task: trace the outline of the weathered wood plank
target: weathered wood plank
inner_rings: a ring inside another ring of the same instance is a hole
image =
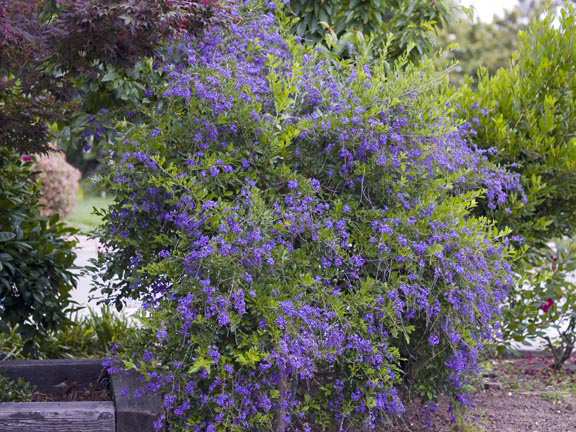
[[[75,382],[79,385],[87,385],[92,382],[94,382],[100,377],[103,370],[102,364],[103,360],[99,359],[64,359],[62,360],[40,360],[10,361],[0,362],[0,372],[4,372],[10,379],[16,380],[20,377],[25,380],[33,384],[40,392],[51,393],[56,392],[64,386],[64,383],[71,383]]]
[[[111,379],[112,387],[116,409],[116,416],[117,432],[141,432],[154,431],[153,423],[161,417],[164,413],[164,409],[161,398],[157,395],[145,394],[138,398],[133,398],[134,390],[141,386],[135,373],[131,371],[127,373],[117,373],[112,375]],[[127,393],[124,389],[128,389]]]
[[[5,432],[116,432],[114,413],[114,402],[12,402],[0,404],[0,431]],[[139,432],[146,432],[144,429]]]

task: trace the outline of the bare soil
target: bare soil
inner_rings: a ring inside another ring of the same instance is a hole
[[[466,418],[466,426],[460,423],[458,428],[451,419],[452,415],[446,398],[439,399],[437,411],[428,417],[422,414],[421,407],[417,404],[408,407],[407,415],[403,416],[402,423],[394,432],[450,432],[454,431],[475,432],[576,432],[576,357],[569,360],[562,371],[558,372],[551,369],[551,358],[534,357],[520,360],[494,360],[486,363],[483,380],[475,384],[478,390],[474,395],[474,407],[460,418]]]

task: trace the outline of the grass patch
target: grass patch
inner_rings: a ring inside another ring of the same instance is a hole
[[[546,400],[553,403],[561,403],[565,402],[565,394],[559,391],[548,391],[540,394],[540,398],[541,397]]]
[[[82,187],[79,188],[78,198],[74,214],[67,218],[66,218],[65,222],[69,225],[79,230],[81,234],[87,234],[98,226],[101,224],[101,218],[93,213],[94,208],[101,209],[108,207],[113,201],[113,197],[109,196],[104,197],[95,193],[85,194],[84,195]]]

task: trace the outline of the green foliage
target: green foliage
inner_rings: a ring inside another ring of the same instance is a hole
[[[540,338],[545,340],[548,348],[554,356],[553,368],[559,370],[570,357],[576,342],[576,285],[574,281],[574,275],[576,271],[576,244],[572,241],[566,241],[556,240],[547,251],[539,249],[538,253],[530,254],[518,263],[518,289],[511,294],[509,307],[503,309],[504,329],[504,337],[519,342],[524,342],[528,339]]]
[[[476,91],[471,88],[471,80],[454,92],[453,99],[462,116],[478,131],[473,141],[482,148],[496,147],[498,151],[492,159],[521,173],[527,199],[526,204],[518,200],[510,208],[511,214],[502,213],[500,218],[531,244],[533,240],[544,241],[552,237],[570,235],[576,226],[576,169],[576,111],[573,98],[576,91],[576,53],[573,48],[576,42],[576,26],[574,22],[574,7],[567,7],[560,18],[560,27],[556,29],[553,24],[555,17],[551,12],[542,20],[533,20],[527,32],[520,34],[520,49],[511,68],[499,70],[495,76],[482,74]],[[481,108],[488,111],[486,115],[482,115]]]
[[[38,185],[33,181],[29,163],[20,162],[19,157],[6,148],[0,148],[0,331],[7,331],[10,326],[19,325],[18,331],[26,342],[26,348],[29,352],[34,345],[32,341],[43,337],[47,332],[67,323],[66,313],[72,306],[70,299],[70,291],[75,287],[76,277],[71,269],[76,255],[73,250],[76,241],[66,238],[76,232],[60,223],[58,215],[44,217],[40,215],[41,208],[38,203],[39,195]]]
[[[576,91],[576,37],[575,8],[567,4],[558,18],[551,12],[542,19],[532,21],[527,31],[519,35],[520,47],[510,68],[499,70],[493,77],[484,72],[480,77],[477,90],[473,89],[470,78],[458,91],[451,90],[457,111],[477,132],[474,142],[482,148],[496,147],[497,151],[491,159],[519,173],[526,195],[525,201],[513,196],[507,210],[495,212],[483,205],[479,210],[507,226],[524,239],[526,254],[517,261],[516,270],[520,276],[520,287],[510,293],[509,306],[503,326],[503,338],[521,340],[539,335],[540,324],[556,322],[566,317],[574,306],[573,285],[564,280],[567,269],[572,268],[572,258],[563,254],[563,264],[558,263],[555,271],[548,270],[551,252],[545,241],[555,237],[574,236],[576,225],[576,113],[574,98]],[[550,297],[558,307],[554,313],[543,314],[539,309]],[[562,342],[564,348],[574,343],[569,340]]]
[[[35,388],[29,383],[20,378],[16,381],[14,381],[5,376],[4,374],[0,373],[0,402],[28,402],[32,400],[32,394]]]
[[[164,78],[164,71],[153,67],[153,58],[144,58],[131,67],[120,67],[108,64],[102,64],[97,67],[98,73],[93,75],[77,76],[72,81],[76,90],[82,97],[72,111],[67,119],[53,124],[53,131],[58,137],[59,144],[66,149],[67,159],[82,171],[85,177],[97,171],[99,162],[107,157],[103,147],[120,139],[118,129],[128,122],[137,122],[146,121],[146,116],[150,106],[156,99],[153,93],[148,93],[147,90],[157,86]],[[158,53],[158,58],[163,55]]]
[[[403,411],[402,399],[417,395],[428,401],[441,392],[465,401],[467,377],[475,372],[482,341],[490,338],[499,304],[511,279],[506,259],[511,251],[505,242],[508,231],[497,229],[490,219],[473,215],[481,197],[516,189],[518,182],[467,145],[466,132],[447,118],[437,88],[447,77],[426,63],[418,68],[402,57],[390,75],[386,58],[364,63],[364,58],[325,60],[323,53],[281,37],[270,15],[244,17],[232,30],[207,35],[200,48],[195,42],[177,47],[166,66],[170,79],[159,89],[161,110],[151,105],[147,123],[124,124],[125,139],[115,147],[107,179],[115,198],[99,231],[103,246],[94,270],[101,271],[103,292],[120,307],[124,298],[143,298],[149,315],[143,330],[128,344],[134,350],[119,359],[126,368],[136,370],[151,389],[163,396],[174,431],[197,425],[200,430],[285,430],[290,418],[292,430],[306,430],[306,421],[326,430],[376,427]]]
[[[293,32],[309,43],[315,43],[324,40],[327,31],[331,31],[345,44],[353,43],[360,33],[366,37],[371,36],[376,54],[387,41],[389,35],[393,36],[392,43],[387,53],[389,59],[393,60],[410,51],[410,61],[418,61],[431,52],[435,45],[435,33],[452,21],[456,9],[451,0],[425,1],[411,0],[333,0],[320,1],[309,0],[291,0],[290,5],[294,14],[300,20],[293,26]],[[340,48],[340,54],[350,53],[345,45]]]
[[[465,16],[458,20],[454,20],[451,26],[440,31],[438,37],[438,43],[446,52],[445,58],[458,63],[450,77],[451,84],[462,85],[468,77],[474,79],[474,86],[477,82],[477,76],[483,67],[489,75],[494,75],[499,68],[508,68],[513,53],[518,50],[518,33],[526,29],[530,18],[538,15],[541,10],[531,5],[531,0],[526,0],[509,11],[505,11],[504,16],[500,18],[496,16],[493,22],[487,23]],[[451,48],[455,43],[457,47]]]
[[[115,343],[124,344],[135,336],[136,328],[135,320],[114,312],[105,306],[98,312],[89,308],[88,316],[75,314],[70,317],[71,325],[59,328],[51,331],[35,341],[35,347],[36,357],[40,359],[79,358],[103,358],[109,355]],[[24,346],[26,342],[21,336],[18,330],[18,325],[14,325],[6,332],[0,334],[0,360],[17,359],[25,359],[30,358],[29,353],[25,352]]]
[[[24,347],[25,342],[23,341],[21,336],[18,330],[19,325],[17,324],[14,326],[9,326],[8,330],[0,333],[0,361],[12,359],[20,359],[25,358]]]

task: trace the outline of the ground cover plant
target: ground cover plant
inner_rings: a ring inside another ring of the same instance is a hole
[[[16,381],[11,380],[2,373],[0,376],[0,402],[28,402],[32,400],[32,394],[35,388],[20,378]]]
[[[88,358],[105,358],[117,343],[123,344],[132,337],[137,330],[138,325],[137,317],[128,318],[107,307],[103,307],[97,311],[89,308],[87,315],[72,314],[69,318],[71,324],[67,326],[61,326],[48,332],[34,341],[35,345],[34,351],[37,359]],[[13,325],[7,330],[0,334],[0,361],[30,359],[30,355],[25,348],[26,340],[20,335],[18,325]]]
[[[471,213],[481,196],[493,208],[506,204],[510,195],[521,194],[518,178],[487,162],[487,152],[468,145],[469,125],[458,125],[445,114],[433,90],[446,75],[435,73],[430,66],[412,67],[403,59],[393,75],[387,75],[384,60],[368,65],[361,60],[325,60],[319,52],[293,42],[270,14],[249,3],[231,28],[209,32],[202,42],[181,43],[169,49],[167,85],[153,89],[161,103],[150,115],[151,123],[129,125],[123,144],[116,146],[108,180],[115,199],[99,234],[103,245],[98,264],[105,283],[102,291],[120,306],[125,297],[144,299],[149,318],[131,347],[133,354],[110,359],[111,372],[133,369],[141,374],[145,389],[162,395],[172,430],[350,430],[382,427],[404,411],[403,401],[417,395],[428,401],[442,391],[460,403],[467,402],[467,375],[478,372],[477,356],[494,331],[493,321],[513,279],[506,260],[511,252],[506,235],[488,219]]]
[[[506,359],[493,359],[483,364],[484,375],[489,376],[491,380],[501,383],[503,390],[518,390],[540,395],[545,398],[561,401],[571,396],[576,398],[576,376],[575,372],[576,366],[574,362],[576,358],[572,357],[565,370],[557,371],[554,366],[555,360],[553,356],[535,356],[526,358]]]

